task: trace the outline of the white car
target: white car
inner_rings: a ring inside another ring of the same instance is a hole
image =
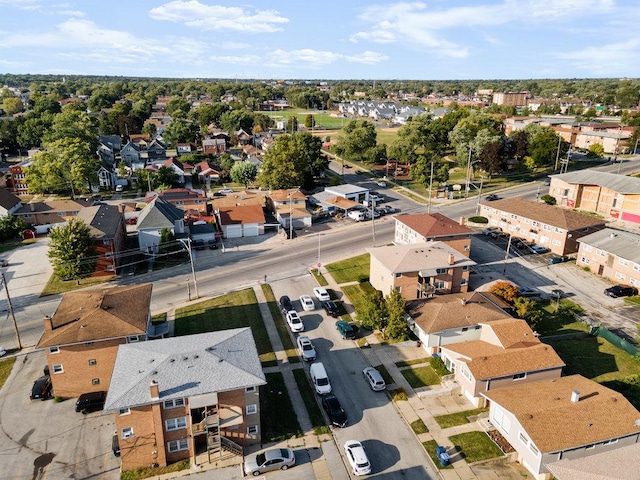
[[[357,476],[371,474],[371,466],[363,446],[358,440],[348,440],[344,445],[345,454],[352,469],[353,474]]]
[[[0,357],[6,355],[6,353],[7,353],[5,348],[1,346],[0,347]]]
[[[298,348],[302,357],[304,361],[314,361],[316,358],[316,350],[308,336],[301,335],[297,338],[297,342]]]
[[[315,309],[315,303],[311,296],[307,295],[303,295],[299,297],[301,305],[304,311],[311,311]]]
[[[378,181],[377,184],[379,187],[383,187],[383,188],[387,186],[386,182],[384,181]]]
[[[286,317],[287,322],[292,332],[300,332],[304,331],[304,325],[301,319],[296,311],[292,309],[292,311],[287,312]]]
[[[314,287],[313,291],[316,297],[320,301],[327,301],[331,300],[330,296],[328,292],[325,288],[321,287]]]

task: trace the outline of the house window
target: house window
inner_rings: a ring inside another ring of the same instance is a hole
[[[123,408],[118,410],[118,415],[120,416],[129,415],[130,413],[130,408]]]
[[[467,280],[466,278],[462,278],[460,282],[460,284],[461,286],[466,285],[467,285]]]
[[[445,288],[445,282],[443,281],[435,281],[433,285],[436,290],[440,290]]]
[[[521,432],[519,432],[519,439],[523,444],[528,445],[529,443],[529,439]]]
[[[88,362],[89,366],[93,366],[97,365],[97,360],[95,359],[89,359]]]
[[[463,332],[464,332],[468,331],[468,327],[464,327],[460,330]]]
[[[531,443],[529,446],[529,448],[532,452],[533,453],[537,456],[539,454],[539,450]]]
[[[560,246],[561,244],[562,243],[558,240],[555,239],[551,241],[552,245],[556,246]]]
[[[165,429],[166,431],[170,431],[179,429],[183,429],[187,427],[186,417],[176,417],[178,418],[173,418],[165,420]]]
[[[550,231],[551,230],[551,226],[549,225],[544,225],[543,227],[543,231],[544,230]]]
[[[133,335],[127,337],[127,343],[133,343],[145,340],[143,335]]]
[[[586,252],[590,252],[592,251],[592,247],[588,245],[586,245],[585,244],[584,249]]]
[[[532,226],[535,227],[539,227],[539,222],[535,221],[532,221]]]
[[[179,398],[179,399],[168,400],[163,402],[163,407],[164,409],[168,409],[185,406],[184,405],[185,403],[183,398]]]
[[[629,261],[625,259],[619,257],[618,262],[620,264],[624,266],[628,266],[629,265]]]
[[[60,351],[59,347],[55,346],[56,347],[50,347],[49,349],[49,353],[52,354],[56,354],[60,352]]]
[[[620,272],[616,272],[615,274],[615,278],[621,280],[622,280],[626,279],[626,275]]]
[[[510,218],[517,220],[518,218],[519,217],[515,214],[510,214]]]
[[[629,283],[633,286],[640,286],[640,281],[638,279],[634,278],[630,278],[630,279]]]
[[[133,427],[126,427],[121,430],[121,437],[124,439],[128,438],[132,438],[134,435]]]
[[[437,268],[436,271],[436,273],[440,275],[448,273],[446,268]]]
[[[249,386],[251,387],[246,387],[245,390],[246,393],[252,393],[256,392],[256,387],[254,386]]]
[[[639,272],[640,272],[640,264],[634,263],[633,268],[634,271]]]
[[[170,453],[187,450],[189,447],[188,439],[184,439],[169,441],[167,444],[167,448]]]
[[[603,257],[605,256],[605,252],[604,251],[600,249],[596,249],[596,254],[599,256]]]
[[[257,404],[251,404],[246,406],[246,414],[249,415],[257,413]]]
[[[464,245],[464,251],[469,251],[469,245]]]
[[[469,266],[466,265],[462,267],[462,270],[465,271],[469,270]]]
[[[529,222],[529,219],[523,218],[522,220],[521,218],[521,223],[526,224],[530,223]]]
[[[62,364],[56,364],[54,365],[53,366],[53,373],[55,374],[62,373],[64,372]]]
[[[581,262],[585,264],[589,264],[589,259],[585,257],[581,257]]]
[[[98,385],[100,384],[100,380],[99,378],[95,378],[93,379],[92,380],[92,385]]]
[[[564,233],[564,231],[563,230],[558,228],[559,227],[554,227],[554,232],[559,233]]]
[[[518,380],[525,379],[526,377],[526,373],[521,373],[513,375],[513,380]]]
[[[397,286],[396,288],[395,286],[395,290],[399,293],[401,293],[402,289],[402,287],[401,286]]]
[[[258,425],[251,425],[247,427],[247,435],[257,435],[259,430],[258,427]]]
[[[395,278],[402,278],[402,273],[395,273]]]

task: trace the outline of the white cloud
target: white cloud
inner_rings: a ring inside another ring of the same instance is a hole
[[[345,56],[345,59],[353,63],[359,63],[373,65],[380,63],[389,59],[389,57],[385,55],[375,52],[370,51],[366,51],[361,54],[355,55]]]
[[[640,61],[640,40],[635,37],[622,42],[592,46],[571,52],[557,53],[556,57],[562,60],[570,62],[575,68],[588,72],[593,75],[616,75],[616,72],[624,71],[628,65],[637,65]]]
[[[218,5],[206,5],[196,0],[175,0],[149,10],[151,19],[169,21],[204,30],[223,31],[233,31],[245,33],[271,33],[281,31],[280,25],[288,23],[289,19],[282,16],[275,10],[260,10],[250,11],[240,7],[229,7]]]
[[[11,7],[23,10],[40,10],[41,6],[39,4],[39,0],[0,0],[0,6],[5,7],[3,6]]]
[[[225,42],[221,45],[223,49],[236,50],[244,49],[248,49],[254,47],[254,45],[248,43],[238,42],[234,42],[228,41],[230,42]]]
[[[60,16],[61,15],[72,17],[85,17],[85,13],[81,11],[73,10],[64,10],[59,12]]]

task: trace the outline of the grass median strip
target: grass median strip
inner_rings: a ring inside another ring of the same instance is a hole
[[[478,431],[473,431],[456,435],[449,437],[450,442],[462,453],[466,462],[471,463],[503,456],[503,453],[497,445],[490,439],[486,433]]]
[[[276,365],[276,358],[271,344],[257,303],[257,299],[252,288],[247,288],[178,309],[175,313],[175,335],[179,336],[244,327],[250,327],[255,340],[258,353],[263,366],[269,366]]]
[[[322,412],[318,406],[315,396],[305,372],[303,368],[298,368],[292,370],[300,393],[304,402],[307,411],[315,434],[329,433],[330,431],[328,426],[327,426]]]
[[[455,413],[442,415],[434,416],[434,419],[442,429],[444,429],[456,426],[463,425],[470,423],[469,417],[474,417],[480,414],[488,411],[488,408],[478,408]]]
[[[282,441],[294,437],[298,437],[302,436],[302,431],[295,414],[293,408],[282,374],[279,372],[265,374],[267,385],[260,386],[260,415],[262,431],[262,439],[263,443]]]
[[[289,331],[281,315],[281,313],[270,285],[264,283],[261,287],[264,295],[267,300],[267,304],[271,314],[279,336],[286,354],[290,363],[298,363],[300,360],[298,356],[297,351],[289,333]]]
[[[432,385],[436,385],[440,383],[441,379],[436,373],[430,365],[421,367],[406,369],[400,371],[412,388],[418,388]]]

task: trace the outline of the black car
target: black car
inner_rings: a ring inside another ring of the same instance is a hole
[[[570,257],[565,255],[561,255],[563,256],[553,256],[549,258],[549,263],[551,264],[555,264],[562,263],[566,262],[570,260]]]
[[[638,295],[638,289],[634,287],[622,285],[615,285],[604,290],[604,293],[608,296],[616,298],[626,296],[633,296]]]
[[[119,457],[120,455],[120,449],[119,445],[118,434],[114,433],[112,437],[112,449],[114,456]]]
[[[198,240],[193,240],[192,245],[194,250],[202,250],[206,248],[206,246],[204,240],[200,239],[196,239]]]
[[[489,194],[491,195],[487,195],[485,198],[486,201],[494,201],[500,199],[500,197],[498,195],[494,194]]]
[[[292,310],[295,310],[289,297],[285,295],[280,297],[279,302],[280,308],[284,315],[288,312]]]
[[[214,250],[218,248],[217,241],[215,240],[209,240],[208,243],[209,249]]]
[[[49,375],[44,375],[36,380],[33,385],[30,394],[30,399],[33,400],[38,399],[45,400],[51,397],[52,393],[52,383]]]
[[[331,394],[327,394],[322,397],[322,406],[329,418],[332,424],[341,427],[345,427],[347,424],[347,416],[339,401],[335,395]]]
[[[92,392],[81,394],[76,403],[75,412],[81,412],[84,414],[103,409],[106,396],[106,391],[98,391],[96,392]]]
[[[328,315],[335,317],[338,316],[338,307],[336,303],[332,301],[324,301],[326,302],[322,302],[322,306]]]

